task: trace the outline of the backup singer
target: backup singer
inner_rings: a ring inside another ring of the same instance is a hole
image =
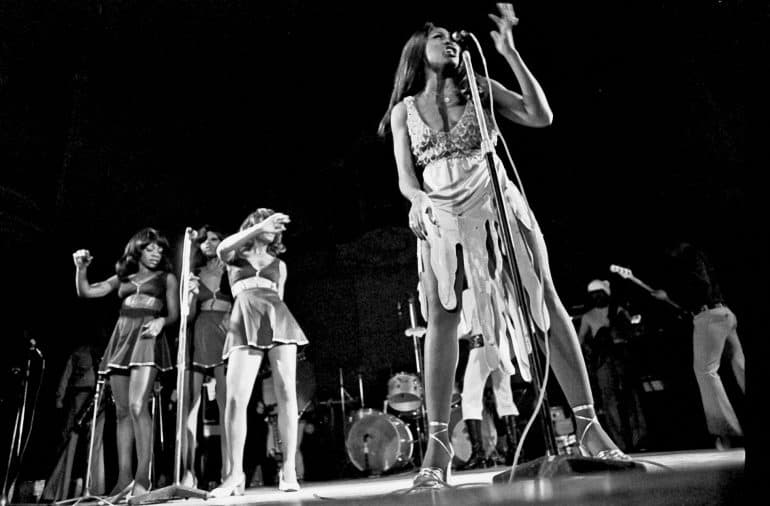
[[[410,201],[409,225],[418,240],[418,263],[421,305],[428,323],[425,347],[425,378],[429,439],[423,464],[413,483],[418,488],[438,488],[445,485],[452,458],[448,432],[451,393],[458,352],[456,334],[461,308],[461,291],[465,281],[474,295],[478,320],[481,324],[489,366],[511,372],[515,369],[507,346],[500,346],[506,332],[512,336],[517,318],[511,281],[503,278],[498,221],[491,182],[481,149],[481,138],[459,49],[446,29],[429,23],[410,37],[402,51],[389,106],[381,122],[380,134],[390,125],[401,193]],[[575,415],[581,448],[590,456],[627,459],[596,420],[588,378],[572,322],[557,294],[550,273],[546,246],[539,226],[517,188],[508,179],[501,161],[494,157],[509,214],[517,221],[511,225],[516,259],[530,304],[530,313],[538,329],[552,333],[552,365]],[[498,29],[491,34],[497,51],[504,57],[517,78],[521,93],[512,92],[496,81],[478,80],[483,102],[488,103],[487,84],[491,86],[495,111],[509,120],[524,126],[543,127],[550,124],[553,116],[543,91],[525,64],[514,44],[512,28],[518,21],[510,4],[498,4],[499,15],[490,14]],[[524,343],[515,339],[513,350],[519,368],[527,369]],[[493,140],[499,135],[485,109]],[[422,187],[416,171],[421,170]]]
[[[178,286],[168,255],[169,248],[167,240],[156,229],[146,228],[136,233],[126,245],[124,254],[116,264],[116,274],[104,281],[92,284],[87,280],[87,269],[92,260],[89,250],[81,249],[73,254],[76,271],[76,289],[78,296],[88,298],[104,297],[116,290],[122,301],[119,317],[99,367],[99,374],[108,376],[115,405],[117,421],[118,479],[112,494],[142,495],[150,489],[149,467],[151,458],[153,429],[148,404],[157,372],[170,370],[174,366],[163,329],[177,321],[179,315]],[[134,441],[137,460],[136,472],[132,473]]]
[[[217,256],[216,250],[224,235],[205,226],[198,231],[196,242],[198,247],[195,253],[190,283],[191,295],[189,302],[191,306],[190,317],[193,322],[191,377],[189,397],[190,407],[188,412],[183,485],[196,486],[194,470],[198,415],[201,402],[201,388],[205,377],[214,378],[216,400],[221,420],[225,413],[226,385],[224,361],[222,354],[228,327],[232,305],[232,296],[224,264]],[[226,438],[222,433],[220,437],[222,467],[221,474],[222,479],[229,474]]]
[[[227,272],[234,299],[228,332],[223,351],[223,358],[227,359],[226,387],[227,391],[224,423],[229,459],[229,473],[221,485],[208,494],[213,498],[244,494],[245,474],[243,468],[243,452],[246,436],[247,408],[263,356],[267,354],[274,377],[275,394],[277,401],[279,430],[283,437],[285,459],[279,475],[279,489],[283,491],[299,491],[295,462],[297,441],[298,411],[296,389],[296,359],[298,346],[307,344],[308,340],[283,301],[284,289],[287,273],[286,264],[276,257],[285,250],[281,238],[290,217],[267,209],[259,209],[247,217],[238,232],[223,239],[217,249],[218,257],[227,264]]]

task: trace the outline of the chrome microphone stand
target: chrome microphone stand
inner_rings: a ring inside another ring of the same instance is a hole
[[[517,304],[522,308],[519,320],[523,332],[529,339],[529,353],[532,363],[532,381],[537,390],[542,392],[541,417],[545,447],[545,456],[518,466],[522,468],[523,474],[533,474],[537,477],[552,476],[579,468],[585,469],[591,472],[643,469],[639,464],[626,461],[615,461],[590,457],[580,457],[565,455],[558,455],[555,433],[551,420],[550,409],[546,393],[542,391],[544,372],[538,352],[538,337],[545,342],[547,330],[540,330],[534,321],[518,267],[513,244],[513,236],[506,206],[494,160],[494,150],[489,134],[470,54],[467,50],[463,50],[462,58],[468,80],[482,141],[481,150],[485,158],[492,183],[494,199],[502,232],[504,259],[503,269],[509,274],[514,287],[514,294]],[[516,471],[514,467],[493,477],[493,482],[511,481]],[[476,37],[469,33],[474,40],[478,44]]]
[[[187,325],[189,314],[189,306],[188,302],[191,253],[195,231],[188,226],[184,234],[180,290],[180,325],[178,339],[176,392],[177,390],[176,431],[176,439],[174,459],[174,484],[128,499],[128,504],[132,506],[139,504],[147,504],[179,499],[193,498],[204,499],[208,495],[205,491],[192,487],[181,485],[181,452],[185,446],[182,439],[186,437],[185,430],[186,423],[185,410],[186,399],[185,392],[185,383],[187,356]]]
[[[9,449],[8,461],[5,473],[0,499],[0,506],[6,506],[10,502],[18,475],[25,447],[22,443],[24,439],[24,428],[26,417],[26,408],[29,390],[29,380],[33,356],[33,352],[39,356],[44,364],[44,360],[41,352],[37,347],[34,339],[30,339],[30,345],[23,380],[23,388],[21,398],[21,402],[17,410],[11,442]],[[12,479],[10,485],[8,482],[15,457],[16,461],[16,476]]]

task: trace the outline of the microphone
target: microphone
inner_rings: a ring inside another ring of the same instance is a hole
[[[30,348],[29,346],[29,351],[33,351],[37,353],[40,357],[41,358],[43,358],[42,352],[37,348],[36,341],[34,338],[30,338],[29,340]]]
[[[466,43],[470,37],[470,33],[465,30],[461,30],[451,33],[451,39],[460,44]]]

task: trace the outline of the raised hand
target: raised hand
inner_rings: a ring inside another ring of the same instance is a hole
[[[93,259],[88,250],[84,249],[80,249],[73,253],[73,260],[76,268],[80,269],[88,267]]]
[[[518,24],[519,20],[515,14],[512,4],[508,3],[497,3],[500,16],[491,13],[487,16],[497,24],[497,31],[490,32],[496,48],[498,52],[504,55],[513,51],[515,51],[515,47],[512,32],[512,27]]]
[[[290,222],[290,219],[288,215],[281,213],[275,213],[259,223],[261,233],[272,233],[277,234],[286,230],[286,224]]]

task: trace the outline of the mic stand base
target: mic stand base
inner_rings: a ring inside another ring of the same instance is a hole
[[[207,492],[193,487],[186,486],[179,484],[174,484],[128,499],[128,504],[132,506],[135,505],[159,503],[179,499],[187,499],[191,498],[200,499],[205,499],[207,496]]]
[[[559,455],[553,456],[547,455],[515,466],[514,481],[518,478],[534,479],[541,478],[553,478],[567,476],[573,476],[577,474],[598,473],[627,471],[644,472],[645,468],[642,464],[632,461],[626,461],[569,455]],[[511,468],[494,476],[492,481],[497,484],[510,482]]]
[[[54,505],[60,505],[71,504],[71,506],[76,506],[82,502],[93,501],[100,503],[104,502],[109,496],[103,496],[91,495],[90,492],[85,492],[82,496],[53,502]]]

